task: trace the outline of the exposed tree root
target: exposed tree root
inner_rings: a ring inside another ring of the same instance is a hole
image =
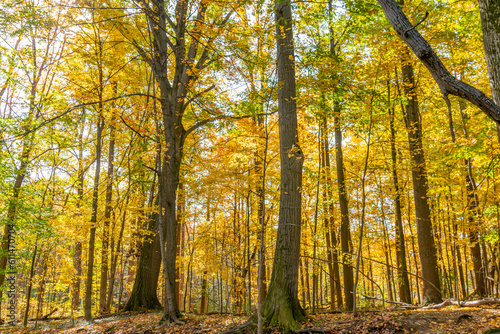
[[[278,327],[283,329],[284,333],[295,333],[295,331],[300,330],[300,324],[298,323],[306,320],[304,312],[301,307],[292,307],[286,303],[274,304],[269,302],[263,305],[262,312],[263,313],[262,322],[264,327]],[[239,326],[229,329],[222,334],[232,334],[255,333],[257,329],[257,314],[253,314],[246,322]],[[308,332],[300,332],[304,334]],[[318,331],[313,333],[319,333]]]
[[[179,316],[178,318],[177,314],[173,314],[173,315],[168,313],[166,314],[164,313],[159,323],[159,328],[162,328],[167,327],[171,324],[184,325],[185,323],[179,320]]]

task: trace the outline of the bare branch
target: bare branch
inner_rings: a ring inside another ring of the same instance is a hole
[[[489,117],[498,124],[500,124],[500,107],[495,104],[493,100],[488,97],[481,91],[455,78],[446,68],[430,45],[414,27],[409,21],[398,4],[393,0],[377,0],[384,11],[389,21],[398,35],[411,49],[414,53],[427,68],[440,88],[443,95],[450,94],[462,97],[478,107]]]

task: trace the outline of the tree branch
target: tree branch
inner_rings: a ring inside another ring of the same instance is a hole
[[[79,108],[86,106],[98,104],[116,100],[123,98],[134,96],[141,96],[154,97],[147,94],[139,93],[133,93],[107,99],[100,101],[95,101],[83,103],[78,104],[67,109],[64,112],[44,121],[38,125],[24,132],[11,137],[0,140],[0,142],[5,142],[16,138],[20,138],[32,133],[45,126]]]
[[[393,0],[377,0],[397,34],[411,49],[414,53],[427,68],[440,88],[443,95],[452,94],[466,99],[479,108],[489,117],[498,124],[500,124],[500,107],[495,104],[492,99],[488,98],[483,92],[455,78],[446,68],[430,45],[414,27],[409,21],[398,4]]]
[[[184,139],[191,133],[193,132],[204,125],[219,120],[230,119],[237,120],[258,116],[262,116],[271,115],[277,112],[272,112],[274,113],[260,114],[251,115],[237,116],[223,115],[217,116],[200,121],[196,123],[189,128],[184,132]]]

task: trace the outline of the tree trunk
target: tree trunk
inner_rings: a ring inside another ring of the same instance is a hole
[[[347,192],[346,187],[344,173],[343,153],[342,148],[342,134],[340,124],[340,107],[337,101],[335,107],[334,122],[335,134],[336,152],[337,178],[339,195],[339,199],[341,218],[341,229],[340,234],[341,242],[342,260],[343,272],[345,305],[347,310],[352,310],[354,305],[353,291],[354,289],[354,282],[351,253],[350,240],[350,227]]]
[[[475,182],[472,173],[472,162],[470,158],[465,160],[465,164],[467,169],[466,180],[467,201],[466,214],[467,215],[469,240],[471,244],[471,252],[474,272],[474,276],[476,283],[476,292],[480,297],[484,297],[486,295],[485,280],[485,273],[482,262],[481,251],[479,241],[479,225],[477,221],[478,215],[478,199],[475,190]]]
[[[89,322],[92,318],[92,287],[93,277],[94,257],[95,239],[97,218],[98,204],[99,184],[101,160],[102,133],[104,126],[104,121],[102,118],[102,114],[100,113],[97,125],[96,150],[96,165],[95,170],[92,203],[92,213],[90,223],[91,223],[90,232],[88,252],[87,273],[84,304],[85,318]],[[102,104],[101,102],[98,109],[102,111]],[[102,94],[101,99],[102,101]]]
[[[76,241],[74,247],[73,266],[75,274],[71,287],[72,293],[72,310],[79,310],[80,300],[81,279],[82,273],[82,253],[83,249],[81,241]],[[78,161],[78,169],[77,192],[77,200],[76,207],[80,210],[83,199],[84,189],[83,191],[85,173],[83,165],[83,136],[85,120],[85,109],[82,112],[82,127],[78,137],[79,148]],[[81,227],[76,227],[76,232],[81,235]],[[81,217],[81,210],[77,214]]]
[[[113,178],[115,142],[115,136],[114,115],[112,115],[110,122],[110,139],[108,153],[108,166],[106,184],[105,207],[103,226],[102,244],[101,253],[101,273],[100,280],[99,303],[99,314],[105,314],[109,312],[106,295],[107,290],[108,272],[109,249],[110,235],[110,225],[112,210],[112,202]]]
[[[20,162],[19,167],[16,172],[16,176],[13,187],[12,196],[9,200],[6,218],[6,222],[3,233],[2,238],[0,262],[0,287],[2,286],[5,280],[6,272],[12,272],[13,267],[7,270],[7,264],[9,251],[11,248],[11,244],[13,241],[13,234],[15,230],[15,222],[18,205],[18,201],[20,194],[22,185],[27,173],[28,161],[31,150],[25,141],[23,151],[20,156]],[[0,298],[1,298],[3,290],[0,290]]]
[[[278,101],[280,150],[281,166],[280,201],[278,228],[273,266],[268,293],[262,305],[262,324],[282,327],[287,332],[301,327],[296,322],[305,320],[305,313],[300,304],[298,297],[298,271],[300,255],[302,167],[304,158],[298,142],[295,77],[293,32],[292,27],[292,9],[289,1],[275,0],[275,11],[277,46]],[[246,324],[225,333],[244,332],[255,329],[257,322],[257,316],[255,313]]]
[[[402,222],[401,199],[397,170],[397,164],[396,141],[395,137],[396,133],[394,125],[395,114],[393,105],[389,109],[390,113],[389,124],[390,122],[391,142],[392,177],[393,178],[394,190],[395,195],[394,200],[396,218],[395,222],[396,228],[396,247],[398,276],[398,284],[400,300],[405,303],[411,304],[411,295],[410,291],[406,259],[406,250],[403,226]]]
[[[136,272],[133,288],[129,299],[123,311],[138,311],[146,309],[152,310],[162,308],[157,296],[157,286],[161,263],[160,246],[159,237],[157,233],[153,236],[149,235],[151,233],[155,233],[155,226],[157,222],[157,215],[155,214],[149,218],[148,228],[148,235],[144,241],[143,240],[139,262]]]
[[[186,208],[185,196],[185,192],[184,187],[182,181],[179,184],[179,189],[177,209],[177,256],[181,257],[184,256],[184,224]],[[181,303],[181,294],[183,282],[183,268],[180,266],[176,266],[176,300],[178,307]]]
[[[322,118],[321,125],[321,130],[322,136],[320,149],[321,151],[321,156],[323,175],[323,181],[322,198],[324,217],[323,221],[324,225],[326,244],[328,271],[328,276],[330,295],[330,309],[333,310],[335,309],[336,292],[335,288],[336,288],[333,254],[335,251],[332,246],[331,232],[333,228],[330,223],[333,222],[333,212],[329,210],[328,202],[333,199],[329,199],[328,187],[329,189],[331,183],[329,179],[329,172],[330,164],[329,160],[327,165],[328,135],[326,121],[326,116]]]
[[[26,305],[24,314],[23,325],[25,327],[27,326],[28,316],[29,311],[30,307],[31,295],[32,290],[33,280],[35,265],[37,254],[38,240],[38,236],[37,236],[33,253],[32,258],[30,269],[29,282],[26,293]]]
[[[500,2],[493,0],[478,0],[483,33],[483,40],[485,53],[492,95],[494,102],[498,105],[500,105],[500,23]],[[497,133],[498,139],[500,142],[500,124],[497,122]]]
[[[335,225],[334,208],[334,202],[332,186],[333,183],[331,175],[331,167],[330,156],[328,127],[326,125],[326,120],[325,118],[324,127],[324,145],[326,177],[326,183],[328,186],[326,187],[328,202],[329,229],[328,230],[330,238],[331,251],[333,266],[333,277],[335,284],[335,294],[338,308],[343,308],[342,288],[340,282],[340,275],[338,255],[338,243]]]
[[[424,303],[430,302],[434,303],[438,303],[442,301],[436,251],[433,233],[427,193],[428,191],[428,185],[422,139],[421,117],[419,112],[413,68],[407,49],[402,55],[403,88],[408,101],[405,107],[405,120],[407,128],[410,154],[411,159],[415,209],[420,262],[423,280],[423,299]]]
[[[295,66],[291,3],[286,0],[275,0],[277,51],[278,94],[279,131],[281,164],[280,202],[278,228],[272,274],[268,292],[262,306],[263,323],[273,326],[279,326],[287,330],[301,328],[295,321],[303,321],[305,313],[298,300],[298,272],[300,248],[301,224],[301,203],[302,169],[304,157],[298,142],[295,77]]]
[[[123,213],[122,220],[119,234],[117,242],[116,249],[113,250],[113,247],[111,247],[112,253],[110,273],[110,277],[106,305],[108,312],[111,312],[112,303],[114,291],[115,280],[118,261],[119,254],[121,248],[126,219],[127,209],[129,202],[129,196],[127,193],[127,197]],[[129,177],[129,184],[128,191],[130,191],[130,174]],[[121,305],[118,303],[118,307]]]

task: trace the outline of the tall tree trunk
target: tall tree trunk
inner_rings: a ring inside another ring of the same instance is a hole
[[[265,300],[267,293],[266,271],[265,240],[265,207],[264,202],[265,198],[265,173],[267,153],[268,139],[267,129],[264,128],[263,116],[254,117],[258,133],[260,134],[259,138],[263,138],[265,142],[263,149],[259,147],[254,154],[254,169],[256,177],[256,184],[255,189],[257,200],[257,216],[258,222],[261,227],[260,234],[261,232],[260,241],[262,244],[259,247],[259,266],[261,266],[260,273],[259,287],[261,295],[261,300]],[[259,109],[263,114],[263,103],[259,103]],[[264,74],[261,72],[261,80],[264,80]]]
[[[474,276],[476,284],[476,293],[481,297],[486,296],[485,275],[486,272],[482,262],[481,250],[479,240],[479,225],[477,220],[479,219],[479,202],[476,190],[476,184],[473,175],[473,168],[472,159],[469,157],[464,160],[466,170],[465,174],[466,194],[467,203],[466,206],[466,215],[468,223],[468,230],[469,240],[471,244],[471,252],[474,272]],[[467,127],[468,116],[464,111],[466,106],[464,101],[459,101],[459,110],[460,110],[463,127],[464,136],[468,139],[469,135]]]
[[[104,129],[104,114],[103,97],[104,91],[103,44],[100,33],[100,24],[94,24],[94,53],[98,74],[98,79],[97,96],[98,100],[97,111],[96,155],[96,163],[92,199],[92,210],[90,224],[90,231],[88,251],[87,272],[85,291],[84,307],[85,319],[89,322],[92,318],[92,295],[93,275],[95,251],[95,239],[97,220],[98,207],[99,185],[101,162],[102,138],[102,133]],[[95,9],[92,7],[91,13],[93,22],[96,22]]]
[[[177,256],[180,257],[184,256],[184,224],[186,209],[184,184],[181,181],[179,185],[179,190],[177,208]],[[183,282],[183,268],[180,266],[176,266],[176,300],[178,307],[181,303],[181,294]]]
[[[396,219],[395,221],[396,229],[396,250],[398,274],[398,284],[400,300],[405,303],[411,303],[411,295],[410,291],[406,259],[406,250],[403,226],[402,222],[401,199],[397,170],[397,165],[396,138],[395,140],[396,133],[394,123],[395,115],[394,108],[392,105],[389,109],[390,115],[389,119],[391,136],[391,145],[392,175],[394,187],[394,199]]]
[[[335,104],[334,124],[335,132],[336,154],[337,181],[338,185],[340,210],[341,216],[341,229],[340,233],[342,258],[344,289],[344,296],[346,309],[352,310],[354,305],[353,291],[354,289],[354,282],[350,241],[350,226],[348,205],[348,201],[344,171],[342,144],[342,135],[340,123],[340,106],[337,101]]]
[[[82,273],[82,253],[83,249],[81,241],[75,241],[74,248],[73,265],[75,276],[71,285],[72,295],[72,310],[79,310],[80,300],[81,279]],[[83,136],[85,121],[85,108],[82,111],[82,127],[79,132],[78,139],[78,169],[77,192],[77,199],[76,206],[78,210],[77,215],[81,216],[82,214],[80,210],[83,199],[83,191],[85,172],[83,164],[83,153],[84,149],[83,144]],[[81,227],[77,227],[76,232],[81,235]]]
[[[17,169],[11,198],[8,201],[8,206],[6,218],[6,222],[3,233],[2,238],[0,262],[0,287],[2,286],[5,280],[6,272],[11,272],[14,270],[7,270],[7,263],[9,251],[11,248],[13,240],[13,234],[15,230],[15,223],[18,206],[18,202],[20,195],[22,184],[27,174],[28,161],[31,150],[28,147],[26,141],[20,156],[20,163]],[[3,290],[0,290],[0,298],[1,298]]]
[[[329,209],[328,201],[333,200],[328,197],[328,189],[330,186],[329,173],[328,169],[330,168],[328,160],[328,167],[327,165],[326,158],[328,146],[327,130],[326,121],[326,116],[321,119],[321,131],[322,135],[320,148],[321,152],[322,170],[323,175],[322,177],[323,181],[322,198],[324,217],[323,221],[324,225],[326,244],[328,271],[328,276],[330,295],[330,309],[333,310],[335,309],[336,292],[335,287],[336,289],[335,275],[333,259],[333,252],[335,251],[332,247],[332,243],[331,232],[333,227],[329,224],[332,222],[333,214]]]
[[[200,309],[199,314],[203,314],[207,312],[208,287],[207,280],[208,271],[204,270],[202,275],[201,292]],[[211,189],[210,187],[207,200],[206,215],[206,219],[207,223],[210,223],[211,215],[210,207],[211,201]]]
[[[401,56],[402,64],[403,84],[404,92],[408,101],[405,107],[405,120],[407,128],[412,170],[412,175],[417,231],[417,236],[419,248],[419,253],[423,282],[423,299],[424,303],[432,302],[435,303],[442,301],[436,251],[432,227],[430,211],[428,200],[428,184],[422,138],[421,117],[419,112],[414,74],[408,49],[406,49]]]
[[[263,324],[277,325],[286,329],[296,329],[301,327],[295,322],[304,320],[304,312],[298,300],[298,271],[300,248],[301,224],[301,198],[303,154],[299,145],[297,125],[294,46],[292,20],[292,9],[290,1],[284,0],[275,0],[277,51],[278,97],[279,130],[281,167],[280,200],[278,228],[272,274],[268,293],[262,305]]]
[[[280,199],[279,217],[273,268],[268,293],[262,305],[262,325],[280,326],[287,331],[300,328],[296,321],[305,321],[305,313],[300,304],[298,297],[298,270],[300,257],[302,168],[304,157],[298,141],[295,78],[295,65],[292,20],[292,8],[289,0],[275,0],[275,10],[277,49],[278,98],[279,130],[281,166]],[[227,331],[227,333],[247,331],[256,327],[257,315],[253,315],[247,323],[235,329]]]
[[[88,250],[87,273],[84,304],[85,319],[88,321],[92,319],[92,291],[93,275],[94,259],[95,239],[97,218],[98,204],[99,184],[101,164],[101,157],[102,135],[104,125],[104,121],[101,113],[100,112],[97,125],[96,148],[96,165],[95,170],[92,203],[92,211],[90,223],[91,223]],[[99,108],[102,112],[102,103],[100,103]],[[101,99],[102,101],[102,94]]]
[[[110,137],[108,153],[108,164],[106,184],[105,207],[103,226],[102,244],[101,253],[101,274],[100,279],[99,302],[99,314],[105,314],[109,312],[106,295],[107,290],[109,250],[110,234],[110,225],[112,210],[112,199],[114,164],[115,138],[115,127],[114,123],[115,119],[114,114],[111,117],[109,128],[110,128]]]
[[[338,308],[343,308],[342,288],[340,282],[340,275],[338,255],[338,243],[335,225],[334,208],[334,202],[332,185],[333,183],[331,175],[331,169],[328,128],[326,125],[326,120],[325,118],[324,127],[324,148],[325,158],[326,180],[327,185],[326,189],[328,197],[328,205],[329,227],[328,232],[329,230],[333,266],[333,276],[335,284],[335,290],[337,305]]]
[[[493,0],[478,0],[483,33],[483,41],[491,89],[493,99],[496,104],[500,106],[500,26],[499,22],[500,18],[500,2]],[[497,136],[500,142],[500,124],[497,123]]]

